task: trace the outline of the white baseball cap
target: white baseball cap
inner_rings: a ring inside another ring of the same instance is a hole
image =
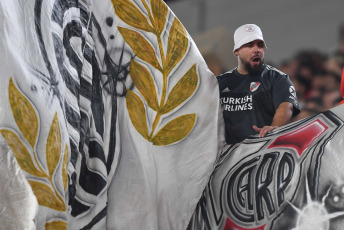
[[[263,38],[263,35],[261,30],[257,25],[253,24],[246,24],[241,26],[237,29],[236,30],[234,34],[234,47],[233,52],[238,49],[245,44],[246,44],[255,40],[261,40],[265,43],[264,44],[266,48],[266,44]]]

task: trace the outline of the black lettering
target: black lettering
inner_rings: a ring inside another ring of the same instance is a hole
[[[253,222],[254,220],[254,215],[252,214],[246,214],[240,211],[236,204],[238,203],[236,201],[234,192],[239,190],[235,188],[235,185],[239,175],[240,175],[241,171],[258,161],[261,158],[258,156],[249,161],[244,163],[234,172],[229,180],[227,191],[227,204],[230,210],[235,217],[239,220],[245,222]],[[252,165],[253,169],[252,170],[256,167],[256,165]]]
[[[248,208],[249,210],[253,210],[253,192],[254,184],[253,175],[253,171],[256,167],[256,165],[253,166],[245,170],[240,176],[238,182],[238,189],[237,196],[239,203],[242,207],[245,207],[245,199],[246,201],[247,199]],[[242,185],[242,182],[247,174],[247,184]],[[243,194],[245,191],[247,192],[246,197],[246,199],[244,198]]]
[[[274,205],[271,194],[268,188],[268,187],[271,183],[273,179],[273,172],[279,153],[277,152],[273,152],[265,155],[262,161],[257,170],[256,179],[256,211],[258,219],[258,220],[262,220],[264,218],[263,203],[263,198],[265,201],[265,203],[270,215],[275,211]],[[266,171],[265,179],[263,182],[263,175],[265,167],[265,166],[269,161],[268,167]]]
[[[291,154],[286,152],[285,152],[283,156],[280,161],[278,168],[277,181],[277,193],[278,205],[281,206],[281,205],[284,200],[284,192],[286,188],[291,181],[293,176],[294,170],[294,164],[295,166],[294,160]],[[286,176],[284,179],[284,173],[286,164],[288,167],[288,171]]]

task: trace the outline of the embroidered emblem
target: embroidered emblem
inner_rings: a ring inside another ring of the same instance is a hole
[[[250,86],[250,90],[251,92],[255,92],[259,87],[261,83],[259,82],[251,82]]]
[[[248,24],[245,28],[245,31],[248,32],[253,32],[255,29],[253,26],[249,25]]]

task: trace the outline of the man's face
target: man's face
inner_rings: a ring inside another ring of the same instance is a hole
[[[265,46],[264,42],[260,40],[255,40],[242,46],[234,52],[237,57],[238,55],[239,59],[239,65],[243,66],[247,73],[252,74],[256,74],[260,72],[262,68],[264,60]]]

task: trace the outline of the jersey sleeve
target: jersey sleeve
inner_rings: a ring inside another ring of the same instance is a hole
[[[293,106],[293,116],[298,114],[300,111],[297,97],[296,93],[295,88],[288,75],[280,75],[275,79],[272,87],[273,103],[275,110],[277,110],[277,109],[281,103],[286,102],[290,102]]]

